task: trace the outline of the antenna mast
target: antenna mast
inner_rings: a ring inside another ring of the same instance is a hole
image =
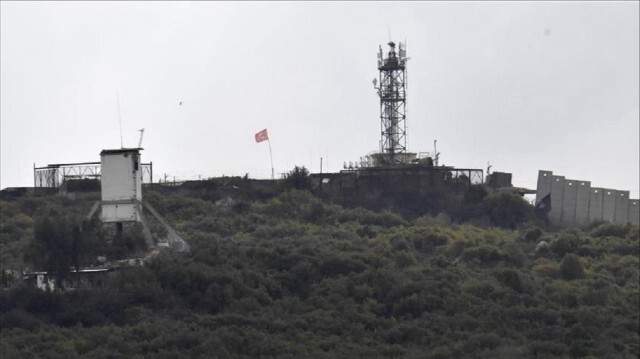
[[[380,101],[381,139],[381,152],[388,156],[391,164],[395,164],[401,161],[401,156],[396,155],[406,153],[406,63],[407,59],[406,54],[406,49],[403,43],[399,43],[398,50],[396,52],[396,45],[392,40],[388,44],[390,51],[384,56],[381,46],[378,55],[379,85],[377,88]]]
[[[140,136],[138,146],[139,150],[141,147],[141,146],[143,138],[144,130],[145,130],[144,128],[137,130],[140,132]]]
[[[120,132],[121,148],[124,148],[123,144],[122,129],[121,115],[120,112],[119,97],[118,92],[116,92],[117,98],[117,105],[119,124]]]

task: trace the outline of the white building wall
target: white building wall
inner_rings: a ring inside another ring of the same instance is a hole
[[[102,156],[101,167],[101,175],[102,197],[102,201],[111,201],[141,199],[141,183],[140,158],[139,154],[131,153],[117,153],[115,154],[106,154]],[[134,168],[136,161],[138,169]]]
[[[139,221],[140,219],[138,213],[139,208],[137,204],[123,203],[118,204],[102,204],[102,218],[103,222],[124,222]]]
[[[119,222],[136,221],[140,220],[139,215],[139,204],[142,198],[142,172],[139,152],[137,150],[125,151],[114,150],[111,153],[108,149],[101,154],[101,172],[102,218],[103,222]]]
[[[39,273],[37,274],[36,275],[36,287],[41,290],[54,292],[55,288],[55,279],[53,278],[49,278],[47,274],[45,273]]]

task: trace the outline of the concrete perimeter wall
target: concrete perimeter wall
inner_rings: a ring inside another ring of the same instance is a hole
[[[615,217],[615,206],[616,202],[615,195],[615,190],[605,188],[604,191],[602,211],[602,220],[606,221],[613,222]]]
[[[590,223],[598,221],[602,221],[603,217],[603,211],[604,188],[592,188],[590,191],[589,215],[588,219],[588,223]]]
[[[640,201],[638,200],[630,200],[629,215],[629,222],[634,223],[639,223],[640,221]]]
[[[578,188],[576,183],[580,181],[567,179],[564,182],[563,196],[562,201],[563,204],[561,208],[562,214],[562,221],[569,223],[575,223]]]
[[[581,226],[585,226],[589,224],[590,196],[591,185],[589,181],[576,181],[577,185],[576,207],[575,220],[576,225]]]
[[[640,224],[640,199],[629,199],[630,192],[596,187],[591,187],[591,182],[582,180],[567,179],[563,176],[554,175],[552,171],[540,170],[538,176],[536,196],[536,205],[545,197],[551,193],[551,210],[548,216],[552,224],[584,227],[594,222],[601,221],[607,221],[615,223],[629,223]]]
[[[629,208],[630,200],[629,202],[630,192],[628,191],[614,191],[615,199],[614,222],[619,223],[625,223],[629,221]]]

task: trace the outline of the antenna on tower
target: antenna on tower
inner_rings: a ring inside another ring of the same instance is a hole
[[[119,95],[117,91],[116,90],[117,101],[117,105],[119,124],[120,132],[121,148],[124,148],[123,144],[122,129],[121,115],[120,112]]]
[[[140,132],[140,136],[138,144],[138,147],[140,150],[142,142],[143,138],[144,130],[145,130],[144,128],[137,130]]]
[[[403,156],[406,152],[406,52],[403,44],[399,43],[397,47],[393,41],[388,41],[389,50],[387,54],[383,53],[381,47],[378,56],[379,84],[377,88],[374,82],[374,86],[377,90],[380,101],[381,143],[381,151],[383,155],[390,164],[394,165],[402,162]]]

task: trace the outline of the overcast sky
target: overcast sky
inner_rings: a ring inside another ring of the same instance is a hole
[[[136,147],[140,128],[145,128],[143,162],[153,161],[155,179],[165,175],[179,179],[246,174],[254,178],[270,178],[269,144],[254,142],[254,133],[268,128],[276,173],[286,172],[299,164],[319,173],[321,156],[325,171],[338,171],[347,162],[377,150],[380,138],[379,102],[371,81],[377,74],[377,50],[391,39],[408,43],[408,147],[411,152],[431,152],[435,138],[444,164],[462,168],[480,168],[513,173],[513,185],[535,188],[538,169],[550,170],[572,179],[590,180],[593,186],[630,190],[632,197],[639,198],[639,2],[598,2],[262,2],[95,2],[1,2],[1,30],[1,152],[0,187],[32,186],[33,167],[56,163],[98,161],[101,149],[120,147],[118,96],[124,147]]]

